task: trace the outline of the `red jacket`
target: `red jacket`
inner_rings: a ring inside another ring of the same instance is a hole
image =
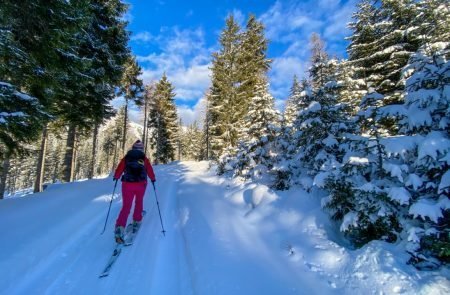
[[[156,181],[155,175],[151,164],[147,157],[145,157],[144,160],[144,165],[148,176],[151,180],[152,182]],[[115,179],[119,179],[123,173],[125,169],[126,165],[125,160],[125,156],[120,162],[118,166],[115,171],[114,176]]]

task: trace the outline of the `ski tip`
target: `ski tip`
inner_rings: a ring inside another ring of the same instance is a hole
[[[99,278],[107,277],[109,274],[110,273],[104,273],[100,274]]]

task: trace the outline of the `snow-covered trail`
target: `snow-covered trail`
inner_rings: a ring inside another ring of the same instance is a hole
[[[410,269],[403,271],[402,265],[381,248],[366,248],[353,252],[337,244],[338,237],[333,237],[334,230],[318,204],[320,198],[314,197],[301,190],[274,193],[264,186],[249,183],[239,184],[210,173],[206,163],[177,163],[155,167],[157,178],[157,192],[166,233],[163,237],[153,189],[149,185],[143,205],[148,212],[133,246],[124,248],[109,276],[104,278],[98,277],[114,247],[112,230],[121,205],[120,195],[113,201],[107,231],[101,235],[113,186],[112,178],[98,179],[61,185],[53,185],[43,193],[0,202],[0,230],[2,234],[0,248],[0,294],[222,294],[378,294],[382,293],[427,294],[426,290],[441,290],[432,287],[439,284],[444,292],[450,290],[449,281],[437,275],[430,284]]]

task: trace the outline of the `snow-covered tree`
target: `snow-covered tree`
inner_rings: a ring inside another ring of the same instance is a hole
[[[250,14],[245,31],[241,32],[241,29],[232,15],[226,21],[226,26],[220,37],[220,50],[213,54],[212,69],[212,83],[209,96],[209,133],[211,144],[212,156],[217,159],[224,151],[233,154],[239,140],[244,133],[244,119],[249,109],[250,103],[256,92],[259,77],[266,75],[271,62],[266,56],[268,42],[264,35],[264,27],[254,16]]]
[[[264,77],[260,77],[259,81],[255,86],[255,95],[252,99],[249,106],[249,110],[245,118],[244,135],[238,147],[236,158],[233,165],[237,174],[247,177],[259,177],[268,172],[273,167],[273,153],[279,117],[278,113],[274,110],[274,100],[268,91],[268,83]],[[226,166],[226,163],[221,164]]]
[[[182,151],[182,158],[186,160],[194,160],[198,161],[202,160],[203,154],[203,144],[202,139],[203,133],[199,128],[197,122],[195,122],[190,125],[182,129],[181,136],[181,140],[183,148]]]
[[[238,90],[237,86],[241,84],[240,76],[239,57],[241,38],[240,28],[232,15],[226,19],[226,26],[221,35],[219,41],[221,47],[219,51],[213,54],[212,67],[211,69],[212,73],[212,85],[210,89],[209,104],[209,117],[210,121],[209,128],[209,132],[211,140],[211,153],[212,157],[217,159],[223,152],[226,149],[236,145],[238,138],[238,127],[236,123],[239,118],[237,117],[240,113],[237,109],[239,108],[238,99]]]
[[[398,138],[387,138],[383,135],[380,120],[384,114],[381,110],[384,97],[371,89],[363,98],[360,105],[357,120],[358,130],[353,130],[340,144],[345,147],[345,153],[336,168],[320,179],[330,194],[329,198],[322,204],[332,212],[332,219],[341,221],[341,230],[356,246],[361,246],[373,239],[381,239],[392,242],[396,241],[401,229],[399,222],[403,205],[403,212],[406,204],[404,198],[407,193],[399,187],[398,175],[405,167],[394,157],[389,158],[388,155],[398,154]]]
[[[411,58],[404,70],[406,93],[404,105],[405,110],[403,118],[400,122],[400,132],[412,141],[416,138],[415,145],[408,147],[415,156],[404,161],[409,167],[408,172],[403,174],[404,179],[402,183],[405,190],[408,190],[409,222],[404,226],[407,232],[408,250],[413,256],[413,262],[420,267],[430,266],[433,262],[432,257],[438,258],[444,262],[450,262],[450,232],[449,228],[450,218],[450,120],[450,42],[437,42],[424,44]]]
[[[166,163],[175,160],[175,151],[178,140],[178,121],[174,97],[175,97],[174,88],[165,74],[156,85],[154,96],[149,106],[149,123],[151,145],[154,150],[154,158],[157,163]]]
[[[300,83],[298,80],[296,75],[294,75],[293,81],[290,90],[289,96],[286,101],[285,108],[283,115],[283,123],[287,128],[292,127],[293,124],[296,117],[300,108],[301,110],[302,108],[300,99],[302,90]]]

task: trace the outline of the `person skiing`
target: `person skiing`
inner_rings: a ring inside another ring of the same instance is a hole
[[[143,152],[144,147],[141,141],[137,140],[121,161],[115,171],[113,179],[116,182],[121,176],[122,186],[122,207],[115,224],[115,239],[117,243],[124,243],[125,226],[133,203],[133,199],[135,198],[135,203],[133,217],[133,230],[137,230],[142,220],[143,206],[143,200],[147,184],[147,175],[154,184],[156,180],[154,172],[150,162]]]

